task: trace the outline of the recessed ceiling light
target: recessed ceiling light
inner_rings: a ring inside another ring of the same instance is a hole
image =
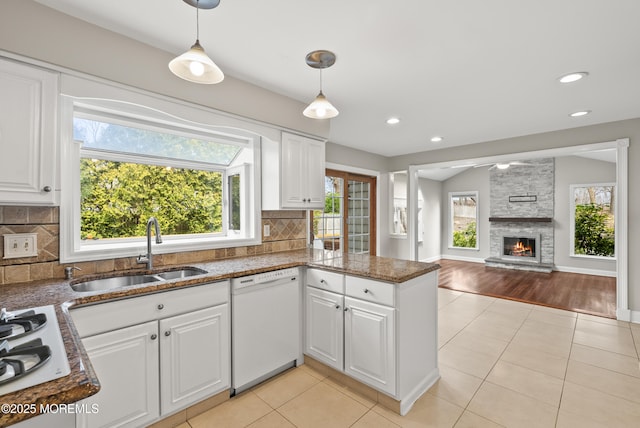
[[[443,139],[443,137],[439,136],[436,136],[432,137],[430,141],[433,142],[441,142]]]
[[[581,111],[578,111],[574,112],[569,115],[571,117],[579,117],[587,115],[591,113],[591,111],[589,110],[585,110]]]
[[[562,83],[569,83],[577,81],[583,79],[583,78],[588,76],[589,72],[574,72],[561,76],[558,80]]]
[[[386,122],[387,124],[392,125],[398,124],[400,121],[400,119],[396,117],[392,117],[386,120]]]

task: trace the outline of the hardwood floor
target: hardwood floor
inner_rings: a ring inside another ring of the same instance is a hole
[[[616,278],[607,277],[561,272],[543,273],[487,267],[481,263],[466,262],[443,259],[437,262],[442,268],[439,272],[439,287],[536,304],[615,319],[616,313]]]

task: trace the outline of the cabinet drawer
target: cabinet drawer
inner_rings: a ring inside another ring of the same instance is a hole
[[[395,306],[394,293],[395,284],[386,283],[358,277],[346,276],[345,295],[368,301],[394,307]]]
[[[344,294],[344,275],[338,273],[330,272],[318,269],[307,269],[306,276],[307,285],[308,285],[325,290],[334,292]]]
[[[70,313],[80,337],[85,337],[145,322],[164,318],[212,306],[229,301],[229,281],[222,281],[209,284],[150,294],[104,303],[71,309]]]

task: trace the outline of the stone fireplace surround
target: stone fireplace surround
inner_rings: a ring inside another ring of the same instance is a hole
[[[485,260],[486,266],[514,269],[548,272],[553,271],[554,255],[554,228],[553,224],[555,165],[553,157],[526,161],[526,165],[513,165],[503,170],[494,167],[490,172],[490,257]],[[540,236],[537,250],[540,255],[539,263],[528,260],[507,260],[502,257],[502,241],[504,236]]]

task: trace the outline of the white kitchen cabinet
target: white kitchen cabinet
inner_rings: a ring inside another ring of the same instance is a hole
[[[262,140],[262,209],[267,210],[292,209],[312,209],[324,207],[325,146],[324,142],[309,138],[283,132],[281,142]]]
[[[230,338],[229,281],[191,287],[72,309],[70,312],[101,385],[99,393],[84,400],[87,406],[98,404],[99,413],[77,415],[77,428],[108,427],[134,427],[143,426],[230,388]]]
[[[163,414],[168,414],[206,398],[230,386],[230,354],[228,344],[230,340],[229,305],[224,304],[171,318],[160,320],[161,390],[161,409]]]
[[[405,415],[416,400],[439,379],[437,363],[437,270],[401,283],[390,283],[313,268],[307,271],[305,293],[305,354],[385,394],[399,402],[400,414]]]
[[[344,281],[344,275],[310,269],[307,276],[306,299],[305,352],[325,364],[383,391],[391,394],[395,393],[395,308],[379,305],[323,289],[330,287],[334,290],[341,288]],[[386,289],[393,286],[385,283]]]
[[[10,426],[13,428],[55,428],[59,427],[70,428],[75,428],[75,415],[71,413],[58,412],[60,413],[50,413],[42,414]]]
[[[58,85],[58,74],[53,72],[14,61],[1,59],[0,65],[0,140],[0,204],[41,205],[53,205],[57,203],[56,190],[57,139],[56,132]]]
[[[306,315],[306,339],[305,352],[311,356],[338,370],[343,370],[344,354],[343,350],[344,296],[334,293],[306,286],[306,303],[305,307]]]
[[[344,371],[351,376],[390,394],[394,394],[396,389],[395,363],[395,312],[393,308],[383,306],[357,299],[346,297],[345,302],[344,333]]]
[[[82,341],[100,382],[101,388],[97,394],[84,400],[84,404],[90,409],[93,403],[98,403],[98,411],[94,413],[79,413],[76,423],[77,428],[92,427],[133,427],[144,426],[158,418],[160,414],[158,398],[159,388],[158,378],[159,364],[158,325],[156,321],[146,323],[85,338]]]

